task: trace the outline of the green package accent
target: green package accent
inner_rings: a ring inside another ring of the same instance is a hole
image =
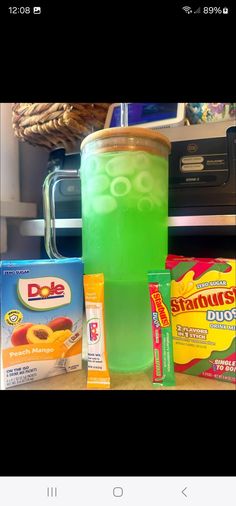
[[[166,386],[175,386],[175,379],[173,355],[173,343],[171,321],[171,315],[170,298],[171,294],[170,290],[171,278],[169,270],[164,270],[160,271],[153,271],[148,273],[149,292],[151,305],[152,317],[153,352],[154,356],[153,375],[153,385]]]

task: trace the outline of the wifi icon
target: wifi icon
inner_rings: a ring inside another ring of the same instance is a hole
[[[185,6],[181,8],[187,13],[190,14],[192,13],[192,11],[191,7],[187,6]]]

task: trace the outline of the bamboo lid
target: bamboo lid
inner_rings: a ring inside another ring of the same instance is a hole
[[[114,128],[109,128],[98,131],[88,135],[81,143],[81,150],[90,142],[94,141],[99,140],[107,139],[115,137],[136,137],[149,139],[153,141],[156,141],[161,143],[171,151],[171,144],[168,138],[164,135],[160,133],[150,129],[139,127],[116,127]]]

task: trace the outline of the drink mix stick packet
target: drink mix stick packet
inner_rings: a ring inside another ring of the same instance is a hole
[[[106,349],[106,340],[104,322],[104,274],[92,274],[90,275],[84,275],[85,306],[86,310],[88,347],[88,365],[87,388],[93,388],[106,389],[110,388],[110,379]]]
[[[152,315],[152,324],[153,346],[154,357],[153,378],[153,384],[156,385],[158,384],[162,386],[174,386],[175,382],[173,356],[173,350],[171,324],[170,297],[170,284],[171,282],[170,271],[166,270],[164,271],[157,271],[149,272],[148,275],[149,290]]]

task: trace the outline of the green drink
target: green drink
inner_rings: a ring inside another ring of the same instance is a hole
[[[82,189],[83,251],[86,274],[103,272],[105,277],[105,317],[109,366],[111,370],[128,372],[142,370],[152,364],[153,357],[152,346],[152,331],[150,321],[149,295],[147,281],[147,272],[153,269],[164,269],[167,251],[168,187],[168,165],[169,143],[165,137],[157,133],[142,128],[129,128],[104,130],[88,136],[82,144],[82,162],[81,167]]]

